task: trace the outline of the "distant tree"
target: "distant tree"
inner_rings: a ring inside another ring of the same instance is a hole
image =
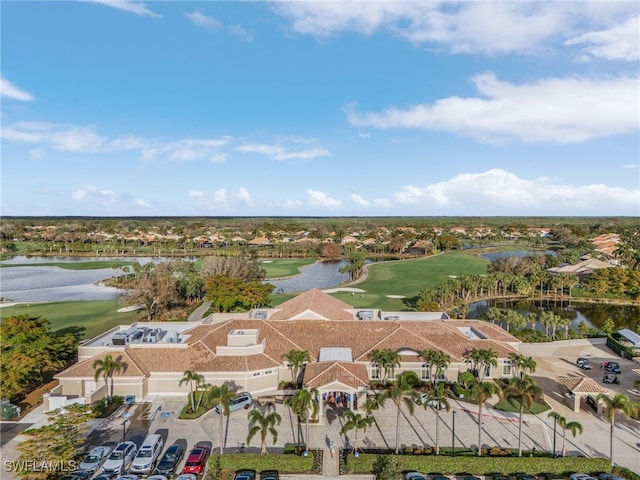
[[[332,259],[337,259],[341,255],[342,251],[342,247],[339,243],[329,242],[322,242],[319,247],[319,252],[320,256],[325,258]]]
[[[339,269],[339,273],[348,273],[350,280],[354,280],[360,277],[363,268],[365,264],[366,258],[366,252],[361,250],[354,250],[349,256],[349,264]]]
[[[50,331],[50,322],[44,317],[23,316],[6,317],[0,324],[0,398],[11,399],[39,385],[50,375],[65,367],[70,361],[74,360],[77,353],[78,340],[72,333],[62,334]]]
[[[57,478],[74,469],[73,461],[77,463],[84,449],[84,436],[88,428],[87,421],[93,417],[90,405],[71,404],[63,409],[58,409],[47,413],[48,423],[41,427],[29,429],[21,432],[26,438],[16,446],[19,454],[17,462],[27,462],[31,465],[41,466],[45,465],[49,468],[27,468],[16,470],[14,475],[24,480],[49,480]]]
[[[270,304],[270,297],[274,287],[272,284],[257,282],[246,282],[239,278],[226,275],[217,275],[207,277],[205,281],[205,299],[212,303],[212,307],[221,312],[244,311]]]
[[[114,387],[113,382],[113,377],[114,373],[121,372],[124,366],[122,363],[114,359],[111,355],[107,355],[102,359],[97,359],[93,362],[94,376],[96,383],[100,377],[103,377],[105,382],[105,387],[107,391],[106,399],[107,403],[113,396],[113,391]]]
[[[271,434],[273,443],[277,442],[278,432],[275,427],[281,423],[281,416],[275,412],[267,413],[263,414],[260,410],[255,409],[250,411],[248,415],[249,422],[249,432],[246,440],[248,446],[254,436],[259,433],[261,441],[261,455],[265,455],[268,453],[266,445],[266,440],[268,435]]]
[[[616,327],[615,323],[611,318],[607,318],[603,323],[602,327],[602,331],[607,334],[609,335],[613,333]]]
[[[239,279],[245,282],[263,281],[266,277],[266,270],[259,259],[245,256],[236,256],[232,257],[226,256],[207,256],[202,261],[201,275],[203,279],[213,276],[227,276]]]

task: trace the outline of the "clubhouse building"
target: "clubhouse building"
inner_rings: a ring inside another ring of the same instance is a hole
[[[79,345],[77,363],[56,375],[60,384],[45,397],[45,409],[55,409],[69,403],[92,403],[106,396],[108,391],[103,378],[94,379],[94,362],[109,355],[122,365],[121,371],[113,373],[113,393],[143,401],[166,396],[186,396],[190,389],[189,382],[179,383],[187,370],[202,375],[204,383],[215,385],[227,384],[233,390],[250,392],[255,398],[277,396],[282,385],[291,381],[291,371],[282,355],[294,350],[307,351],[312,361],[304,368],[303,386],[316,388],[325,400],[338,393],[351,409],[363,404],[372,384],[381,378],[382,372],[370,359],[374,350],[392,349],[398,352],[401,364],[394,375],[413,370],[421,380],[429,380],[430,370],[419,353],[428,350],[438,350],[449,354],[451,361],[442,379],[456,381],[459,373],[468,369],[463,356],[472,349],[491,349],[498,353],[497,366],[487,372],[488,379],[511,375],[509,354],[518,352],[519,340],[500,327],[485,321],[451,319],[443,312],[386,312],[374,309],[357,309],[317,289],[311,289],[274,308],[255,309],[244,313],[215,313],[197,322],[143,322],[117,327]]]

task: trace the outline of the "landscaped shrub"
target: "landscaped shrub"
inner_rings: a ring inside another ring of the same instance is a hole
[[[124,403],[124,397],[120,396],[114,396],[109,399],[107,404],[107,399],[103,398],[94,403],[93,407],[93,412],[96,418],[107,418]]]
[[[502,449],[499,447],[494,447],[489,450],[488,454],[491,456],[508,456],[512,455],[512,450],[510,449]]]

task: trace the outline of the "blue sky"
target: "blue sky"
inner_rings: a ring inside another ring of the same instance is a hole
[[[218,2],[97,0],[93,1],[1,1],[2,215],[159,216],[397,216],[577,215],[640,216],[640,4],[636,2],[417,2]]]

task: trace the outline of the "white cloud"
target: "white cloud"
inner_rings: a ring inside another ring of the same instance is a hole
[[[248,206],[253,207],[254,205],[250,192],[244,187],[240,187],[236,192],[230,192],[225,188],[223,188],[216,190],[211,193],[199,190],[189,190],[188,194],[191,198],[196,199],[199,203],[208,208],[237,208],[243,206]]]
[[[640,60],[640,16],[636,16],[626,20],[625,22],[603,30],[585,33],[576,36],[566,41],[565,45],[588,45],[583,49],[587,56],[586,58],[593,57],[604,58],[610,60],[619,60],[631,62]]]
[[[520,141],[528,143],[543,142],[562,144],[583,142],[595,138],[637,132],[640,127],[640,116],[638,110],[640,100],[639,77],[593,79],[577,78],[552,78],[542,79],[534,83],[518,85],[498,80],[494,74],[486,73],[472,78],[480,95],[470,98],[450,97],[441,99],[432,104],[421,104],[403,108],[391,107],[379,113],[357,113],[352,105],[345,108],[349,122],[357,128],[368,127],[384,129],[391,128],[413,128],[456,133],[475,137],[487,142]]]
[[[359,206],[362,207],[368,207],[370,204],[370,202],[364,199],[361,195],[357,194],[351,194],[350,199]]]
[[[58,151],[81,153],[98,153],[120,151],[139,151],[141,159],[147,161],[162,159],[175,162],[181,162],[204,159],[216,163],[224,162],[228,158],[228,154],[220,150],[231,142],[232,138],[228,136],[212,139],[182,139],[174,141],[165,141],[142,138],[130,135],[111,139],[97,133],[93,127],[35,122],[20,122],[3,128],[0,135],[5,140],[24,143],[39,144]],[[38,148],[40,156],[44,155],[44,148]]]
[[[279,205],[281,207],[285,209],[296,209],[304,206],[304,202],[303,202],[299,200],[286,200],[285,202]]]
[[[198,11],[195,11],[191,13],[186,13],[185,16],[194,24],[201,27],[216,29],[221,28],[222,24],[217,20]]]
[[[333,210],[341,208],[343,206],[339,200],[327,196],[324,192],[316,190],[309,189],[307,191],[309,203],[312,207],[317,208],[328,209]]]
[[[639,165],[637,164],[626,164],[621,168],[628,169],[635,169],[639,168]]]
[[[242,153],[256,153],[261,154],[278,161],[297,160],[310,160],[318,157],[331,155],[329,151],[323,148],[313,148],[293,151],[289,151],[283,147],[278,145],[258,144],[245,144],[237,148],[238,151]]]
[[[291,21],[292,29],[297,33],[325,38],[345,32],[355,32],[367,36],[382,32],[390,33],[418,45],[443,47],[454,53],[481,52],[487,54],[517,52],[543,52],[553,43],[567,35],[592,30],[594,26],[604,26],[607,22],[622,18],[637,9],[633,2],[594,2],[586,2],[579,7],[570,2],[470,2],[388,1],[364,2],[355,0],[336,2],[274,2],[273,7],[275,12]]]
[[[80,0],[88,3],[92,3],[104,5],[113,8],[136,14],[136,15],[150,17],[160,18],[162,16],[150,10],[145,3],[127,0]]]
[[[423,214],[441,213],[446,212],[451,215],[493,215],[497,212],[536,212],[536,214],[580,214],[584,212],[599,212],[605,204],[608,211],[637,211],[640,204],[640,190],[628,190],[598,185],[575,186],[564,184],[554,184],[547,178],[539,178],[531,180],[523,179],[511,172],[499,169],[494,169],[479,173],[464,173],[445,181],[423,186],[406,186],[393,195],[396,207],[410,206],[422,208]]]
[[[6,98],[21,101],[30,101],[34,100],[34,96],[31,94],[17,87],[8,80],[1,76],[0,81],[0,96]]]
[[[252,40],[252,34],[241,26],[237,25],[226,25],[214,18],[199,11],[195,11],[190,13],[185,13],[185,15],[193,24],[197,26],[214,30],[222,30],[233,36],[237,37],[244,41],[248,41]]]

